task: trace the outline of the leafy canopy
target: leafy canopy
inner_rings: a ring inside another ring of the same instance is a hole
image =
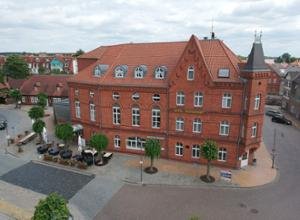
[[[36,106],[32,107],[29,111],[28,114],[30,118],[36,120],[43,117],[44,115],[44,109],[42,107],[38,106]]]
[[[31,218],[34,220],[68,220],[70,215],[70,211],[68,209],[67,205],[67,201],[61,196],[55,193],[51,193],[44,199],[40,200],[38,204],[35,208],[34,216]]]
[[[215,160],[217,159],[218,151],[217,145],[215,141],[211,140],[207,140],[202,144],[201,149],[201,155],[206,159],[209,161]]]
[[[76,57],[80,56],[80,55],[84,54],[84,51],[81,49],[77,50],[79,51],[75,51],[77,52],[73,55]]]
[[[161,148],[159,140],[155,139],[147,139],[146,141],[145,148],[145,152],[146,156],[150,157],[151,159],[155,158],[159,158],[159,157],[161,153]]]
[[[43,93],[39,93],[37,96],[38,100],[37,105],[43,108],[45,108],[47,104],[48,95],[47,97],[47,95]]]
[[[22,79],[26,78],[29,74],[29,69],[27,64],[23,58],[17,55],[10,55],[12,56],[7,57],[5,64],[4,63],[3,68],[4,74],[10,77],[17,79]]]
[[[72,139],[73,135],[73,129],[71,125],[67,123],[68,124],[64,124],[56,125],[55,130],[55,136],[60,139],[64,141],[65,142],[66,142]]]
[[[290,54],[286,52],[287,53],[284,53],[280,56],[275,59],[274,58],[274,62],[279,63],[291,63],[295,61],[296,59],[296,58],[291,56]]]
[[[96,134],[94,135],[90,138],[90,139],[89,143],[91,147],[96,149],[99,153],[100,152],[106,149],[106,148],[108,144],[108,138],[103,134]]]
[[[9,95],[16,101],[17,101],[21,100],[22,96],[22,95],[20,91],[21,90],[16,89],[12,89],[12,91],[11,89]]]
[[[3,83],[4,81],[4,74],[2,68],[0,68],[0,83]]]
[[[39,119],[38,119],[33,123],[32,128],[35,133],[40,134],[43,132],[43,128],[45,127],[45,122]]]

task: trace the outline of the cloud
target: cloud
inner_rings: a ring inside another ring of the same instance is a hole
[[[277,56],[287,51],[296,56],[300,56],[300,45],[296,40],[300,34],[300,12],[298,8],[299,2],[287,0],[214,0],[214,2],[193,0],[166,0],[162,1],[156,0],[113,0],[109,1],[99,0],[82,1],[76,0],[46,0],[42,1],[34,0],[20,1],[1,0],[0,5],[0,12],[1,16],[0,23],[0,51],[47,51],[52,52],[59,51],[72,52],[80,48],[87,51],[102,45],[131,42],[169,41],[188,40],[191,34],[195,34],[200,38],[210,35],[212,20],[214,21],[214,30],[218,38],[223,39],[235,53],[245,55],[249,53],[253,39],[254,29],[262,30],[265,54]]]

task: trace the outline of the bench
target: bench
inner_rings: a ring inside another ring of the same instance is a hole
[[[20,146],[27,143],[32,140],[36,137],[36,133],[35,132],[31,132],[31,133],[27,135],[18,141],[17,146]]]

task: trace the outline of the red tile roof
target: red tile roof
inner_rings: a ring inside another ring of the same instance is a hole
[[[193,35],[189,41],[179,42],[149,43],[133,43],[99,47],[91,51],[80,56],[80,58],[93,59],[97,59],[96,63],[89,66],[81,71],[76,75],[69,79],[68,81],[107,85],[140,86],[167,87],[168,80],[159,80],[154,78],[154,71],[157,66],[166,66],[168,70],[167,76],[172,74],[177,64],[189,42],[194,40],[202,54],[208,70],[213,81],[233,81],[235,82],[239,80],[239,70],[238,63],[241,62],[237,56],[220,40],[200,40]],[[127,75],[123,78],[115,78],[113,73],[116,66],[120,65],[128,65]],[[100,77],[93,76],[93,70],[97,64],[106,64],[110,66],[104,75]],[[143,79],[134,79],[134,69],[140,65],[147,65],[147,73]],[[218,78],[218,72],[220,68],[226,68],[230,69],[230,76],[228,79]]]
[[[23,84],[26,80],[27,79],[18,79],[8,78],[8,83],[11,89],[20,89]]]
[[[46,94],[49,96],[68,97],[68,93],[67,78],[71,77],[68,75],[33,75],[28,79],[24,82],[20,89],[22,94],[25,95],[36,95],[41,92]]]

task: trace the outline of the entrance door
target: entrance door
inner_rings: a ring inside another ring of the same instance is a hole
[[[245,152],[242,156],[241,164],[241,168],[247,166],[248,164],[248,152],[249,151]]]

